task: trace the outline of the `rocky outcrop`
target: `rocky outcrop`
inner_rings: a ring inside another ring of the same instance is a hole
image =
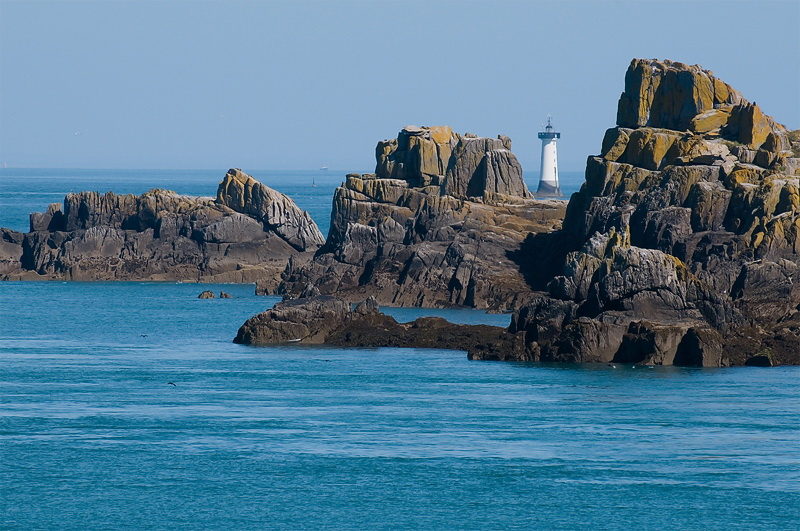
[[[451,127],[425,127],[407,126],[401,130],[396,139],[379,142],[376,148],[376,178],[381,179],[394,179],[408,182],[409,186],[415,188],[438,187],[440,194],[462,199],[479,198],[490,198],[497,194],[523,197],[531,197],[524,183],[521,166],[511,151],[511,139],[501,135],[497,139],[483,138],[468,134],[462,136],[452,132]]]
[[[128,280],[163,280],[276,283],[291,257],[301,261],[308,258],[323,243],[323,237],[307,213],[300,210],[291,199],[265,186],[239,170],[230,170],[221,183],[216,198],[182,196],[167,190],[152,190],[139,196],[91,192],[69,193],[62,204],[52,204],[46,212],[30,214],[30,233],[22,234],[3,229],[0,245],[0,273],[7,279]]]
[[[429,306],[464,304],[489,308],[518,308],[507,331],[483,330],[479,345],[473,328],[459,328],[432,318],[401,326],[373,310],[354,316],[342,307],[325,331],[308,337],[349,346],[441,346],[443,340],[469,352],[470,358],[702,366],[800,364],[800,199],[798,134],[787,130],[706,69],[668,61],[633,60],[619,104],[617,126],[605,132],[600,155],[588,157],[585,184],[569,201],[562,227],[557,229],[558,204],[529,201],[526,190],[513,189],[513,164],[507,158],[498,172],[487,169],[506,152],[506,140],[491,141],[454,136],[448,128],[406,128],[396,140],[378,143],[376,175],[350,175],[335,195],[331,231],[326,244],[306,266],[289,265],[282,288],[290,294],[344,293],[349,298],[371,294],[387,304]],[[259,321],[242,328],[272,326]]]
[[[291,296],[300,296],[311,290],[328,295],[336,294],[354,302],[374,295],[383,305],[435,307],[462,305],[502,310],[518,307],[527,300],[530,289],[524,270],[521,248],[529,234],[552,232],[560,226],[565,204],[559,201],[535,201],[523,183],[521,167],[510,150],[511,142],[506,136],[493,139],[454,134],[449,127],[405,127],[394,140],[379,142],[376,151],[376,174],[350,174],[334,194],[331,228],[325,245],[309,264],[290,262],[279,292]]]
[[[248,319],[240,328],[234,342],[243,344],[262,345],[291,342],[322,343],[332,331],[342,326],[350,314],[350,304],[339,298],[324,296],[319,297],[289,300],[276,304],[273,308]]]
[[[787,130],[708,70],[675,62],[637,59],[630,63],[618,109],[617,126],[606,131],[600,154],[588,158],[585,184],[570,199],[562,230],[545,241],[531,243],[530,252],[546,258],[539,267],[549,273],[540,277],[532,302],[516,314],[510,331],[524,335],[528,359],[574,361],[623,362],[713,366],[740,364],[755,356],[762,361],[768,350],[770,363],[800,363],[800,254],[800,195],[796,160]]]
[[[449,349],[466,351],[471,358],[489,358],[497,353],[524,356],[524,350],[518,337],[499,327],[484,325],[457,325],[440,318],[424,317],[409,323],[398,323],[395,319],[380,312],[374,298],[363,302],[350,311],[351,304],[339,298],[323,296],[290,300],[279,303],[273,308],[245,321],[233,342],[254,345],[265,345],[287,343],[324,343],[345,347],[380,347]]]
[[[487,325],[458,325],[436,317],[421,317],[409,323],[398,323],[395,319],[380,312],[374,297],[361,303],[351,310],[351,304],[339,298],[326,296],[286,300],[246,321],[240,328],[234,342],[252,345],[270,345],[286,343],[315,344],[323,343],[345,347],[380,347],[445,349],[466,351],[470,359],[531,361],[540,359],[526,342],[530,339],[528,331],[518,329],[519,322],[506,329]],[[621,337],[622,346],[613,358],[613,362],[652,365],[684,365],[688,366],[719,365],[722,352],[722,345],[718,334],[707,330],[645,322],[632,323]],[[761,355],[749,361],[751,365],[763,365],[774,362],[772,355]],[[539,339],[545,339],[549,332],[557,332],[557,326],[548,331],[547,325],[538,328]],[[584,361],[602,361],[589,357]]]
[[[4,228],[0,228],[0,279],[9,274],[19,270],[22,256],[22,246],[25,235],[19,232]]]
[[[260,222],[263,226],[264,231],[270,231],[275,233],[295,249],[302,252],[320,246],[324,243],[324,238],[317,226],[308,213],[302,210],[287,196],[268,187],[238,169],[230,169],[218,188],[216,202],[238,212],[246,215]]]

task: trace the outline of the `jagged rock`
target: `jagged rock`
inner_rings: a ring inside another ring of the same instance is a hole
[[[673,365],[682,366],[718,367],[723,365],[723,341],[719,332],[709,327],[702,327],[689,329],[676,350],[675,357],[673,361]]]
[[[443,194],[462,199],[474,197],[491,197],[496,194],[530,197],[522,177],[522,169],[516,158],[510,151],[510,142],[506,137],[497,139],[481,138],[461,138],[454,148],[448,166],[442,190]]]
[[[219,295],[219,298],[223,299],[230,299],[234,297],[229,293],[222,291],[221,291]]]
[[[785,128],[777,124],[763,113],[757,105],[746,101],[742,95],[714,76],[712,72],[697,65],[690,66],[679,62],[634,59],[628,69],[625,79],[625,89],[618,103],[617,126],[635,129],[645,127],[700,133],[721,132],[723,136],[754,148],[760,148],[771,133],[781,139],[767,148],[775,153],[789,145]]]
[[[299,252],[324,243],[324,237],[308,213],[298,208],[293,201],[286,196],[264,185],[239,169],[230,169],[217,189],[217,203],[224,205],[236,211],[247,215],[263,223],[265,231],[273,231]]]
[[[618,106],[617,122],[619,126],[635,128],[643,126],[660,127],[676,130],[687,130],[695,117],[713,109],[715,105],[735,104],[743,101],[743,96],[728,85],[714,77],[712,72],[703,69],[697,65],[691,66],[676,62],[639,59],[634,59],[629,67],[625,77],[625,90],[620,98]]]
[[[630,65],[618,109],[617,126],[605,132],[600,156],[587,158],[586,182],[569,202],[562,231],[549,237],[562,242],[563,252],[548,254],[540,269],[552,272],[545,296],[535,297],[513,319],[524,338],[527,358],[569,361],[606,361],[703,366],[739,364],[768,347],[777,363],[800,363],[800,327],[793,324],[800,318],[800,243],[800,186],[789,162],[790,137],[785,129],[708,70],[675,62],[636,59]],[[533,245],[534,252],[541,253],[542,246]]]
[[[22,255],[22,244],[24,240],[24,235],[19,232],[4,228],[0,229],[0,276],[10,273],[19,269]]]
[[[619,363],[627,363],[671,365],[680,342],[685,332],[680,327],[644,322],[632,322],[623,338],[619,348],[612,360]]]
[[[286,270],[280,292],[289,296],[301,296],[311,284],[322,294],[343,296],[354,302],[373,294],[382,304],[437,307],[463,305],[502,310],[520,306],[528,296],[528,284],[519,262],[520,249],[528,234],[554,231],[563,215],[563,201],[534,201],[523,184],[521,168],[510,150],[511,142],[506,136],[492,139],[455,135],[449,128],[405,127],[396,140],[378,143],[376,175],[350,174],[334,194],[330,231],[325,247],[308,263],[293,262]]]
[[[776,322],[797,308],[797,304],[800,303],[800,268],[797,263],[787,260],[780,260],[779,262],[759,261],[747,263],[742,266],[740,274],[733,286],[730,294],[740,310],[747,316],[760,321],[766,320]]]
[[[614,312],[607,312],[594,318],[580,317],[566,326],[550,345],[537,345],[533,350],[543,351],[540,358],[544,361],[577,362],[598,362],[602,363],[611,361],[619,350],[625,332],[628,326],[628,319]],[[531,350],[531,346],[527,345],[527,349]]]
[[[201,292],[198,296],[199,299],[215,299],[215,294],[211,291],[208,290]]]
[[[260,282],[274,290],[290,258],[311,255],[322,242],[322,236],[307,214],[299,210],[289,198],[264,186],[238,170],[230,170],[220,185],[219,199],[183,196],[171,191],[155,189],[139,196],[91,192],[69,193],[62,204],[52,204],[45,213],[35,213],[30,216],[31,231],[24,235],[3,229],[0,247],[0,275],[8,279],[125,280],[164,280],[238,282]]]
[[[409,182],[409,186],[417,188],[439,187],[441,194],[463,199],[479,197],[491,197],[497,194],[524,197],[530,197],[522,176],[522,169],[511,150],[510,138],[501,135],[496,139],[454,134],[450,127],[424,127],[408,126],[400,131],[397,139],[379,142],[376,148],[376,175],[378,179],[391,179]]]
[[[375,313],[379,311],[379,306],[377,300],[371,296],[357,305],[353,311],[355,314],[364,315]]]

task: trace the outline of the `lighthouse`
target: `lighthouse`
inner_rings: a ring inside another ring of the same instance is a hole
[[[536,195],[540,197],[557,197],[562,195],[559,186],[556,141],[560,137],[560,133],[556,132],[552,124],[552,117],[548,116],[548,122],[544,131],[538,133],[538,137],[542,142],[540,180]]]

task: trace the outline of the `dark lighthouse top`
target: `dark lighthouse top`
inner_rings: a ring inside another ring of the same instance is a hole
[[[549,139],[556,138],[556,139],[560,138],[560,132],[555,132],[554,128],[552,124],[552,118],[548,116],[548,123],[546,127],[544,132],[538,132],[538,139]]]

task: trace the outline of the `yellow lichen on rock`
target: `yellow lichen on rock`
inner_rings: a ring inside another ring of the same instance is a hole
[[[703,71],[700,67],[696,67],[697,69],[693,74],[694,81],[692,85],[693,93],[693,97],[696,113],[703,113],[714,108],[714,84],[708,72]]]
[[[429,129],[430,133],[430,138],[438,144],[442,144],[449,143],[452,138],[453,134],[451,126],[436,126]]]
[[[729,96],[730,98],[731,88],[727,84],[718,78],[714,78],[714,97],[715,103],[722,104],[728,102]]]
[[[766,141],[771,129],[770,124],[767,118],[763,113],[758,105],[754,104],[739,105],[738,120],[738,129],[739,131],[738,140],[742,143],[754,148],[758,148]]]
[[[730,116],[730,108],[719,108],[710,110],[696,116],[691,120],[689,129],[694,132],[699,133],[705,133],[719,129],[723,126],[726,125]]]
[[[764,177],[765,171],[753,166],[747,166],[737,165],[733,171],[728,174],[725,181],[725,185],[732,190],[736,186],[743,183],[752,184],[760,183]]]
[[[616,161],[622,156],[626,149],[629,139],[629,130],[617,127],[607,130],[603,140],[602,150],[602,155],[605,160]]]

